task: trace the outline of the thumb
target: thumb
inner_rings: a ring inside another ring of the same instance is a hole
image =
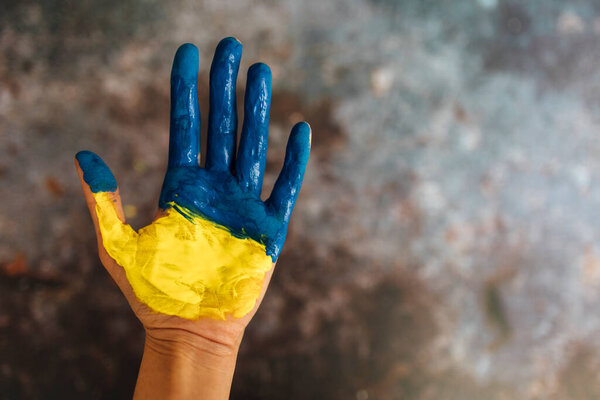
[[[89,151],[80,151],[75,157],[75,163],[86,201],[93,221],[98,242],[99,255],[104,266],[119,285],[124,273],[123,269],[118,266],[126,267],[131,264],[130,258],[134,256],[137,243],[137,233],[125,221],[120,195],[115,178],[109,168],[98,155]]]

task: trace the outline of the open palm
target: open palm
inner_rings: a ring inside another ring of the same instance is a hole
[[[310,129],[306,123],[295,124],[290,135],[283,168],[269,199],[264,202],[260,198],[266,157],[271,84],[271,72],[265,64],[255,64],[248,70],[243,123],[238,151],[236,152],[237,119],[235,86],[241,55],[241,44],[235,38],[225,38],[217,46],[210,73],[210,107],[208,124],[207,155],[204,169],[200,167],[200,115],[197,96],[198,50],[191,44],[182,45],[176,53],[171,76],[171,123],[168,167],[159,200],[159,214],[152,224],[136,232],[125,222],[118,188],[112,173],[97,155],[86,151],[76,154],[76,164],[98,238],[100,258],[127,298],[134,311],[149,333],[176,330],[195,333],[216,341],[237,340],[260,304],[285,239],[288,222],[301,185],[310,147]]]

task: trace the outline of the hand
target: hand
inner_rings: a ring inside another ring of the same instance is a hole
[[[237,112],[235,87],[242,46],[235,38],[225,38],[217,46],[210,73],[210,107],[208,123],[207,154],[205,168],[200,168],[200,116],[197,97],[198,50],[190,44],[181,45],[175,56],[171,77],[171,120],[168,168],[159,200],[159,211],[153,223],[136,232],[125,222],[118,188],[113,175],[101,159],[93,153],[85,151],[77,154],[76,165],[96,231],[101,261],[125,295],[134,312],[147,330],[147,346],[160,347],[164,344],[183,343],[192,348],[209,349],[211,353],[235,353],[245,329],[261,302],[286,235],[287,225],[300,188],[309,154],[311,132],[307,123],[294,125],[288,141],[284,165],[269,199],[263,203],[260,197],[266,158],[271,84],[271,72],[265,64],[255,64],[248,70],[243,123],[239,147],[236,155]]]

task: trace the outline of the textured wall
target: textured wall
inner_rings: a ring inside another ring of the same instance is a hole
[[[131,396],[144,334],[97,258],[93,230],[74,171],[73,156],[80,148],[98,152],[116,172],[128,217],[139,228],[152,218],[165,167],[168,141],[169,73],[173,53],[181,42],[194,42],[200,50],[200,108],[206,116],[208,70],[216,42],[224,36],[236,36],[244,43],[243,71],[256,60],[268,63],[273,71],[273,107],[266,187],[270,187],[281,164],[286,137],[293,123],[305,118],[313,125],[313,155],[282,256],[263,306],[246,333],[234,384],[232,399],[576,399],[600,398],[600,188],[597,183],[600,173],[600,5],[589,1],[415,0],[172,1],[138,0],[0,2],[0,347],[0,399],[119,399]]]

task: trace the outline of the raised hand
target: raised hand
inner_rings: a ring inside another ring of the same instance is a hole
[[[288,222],[301,185],[309,154],[311,133],[308,124],[302,122],[294,126],[288,141],[284,165],[269,199],[264,202],[260,199],[267,149],[269,111],[271,95],[271,75],[269,67],[264,64],[254,64],[249,68],[245,96],[244,116],[239,147],[236,153],[237,116],[236,105],[236,82],[242,48],[241,43],[233,38],[225,38],[217,46],[210,73],[210,108],[208,120],[207,157],[204,169],[200,167],[200,115],[197,96],[198,50],[192,44],[183,44],[176,53],[171,74],[171,119],[168,167],[160,196],[158,217],[149,225],[136,232],[125,222],[116,181],[105,163],[94,153],[84,151],[76,154],[76,162],[86,198],[96,229],[101,260],[121,288],[135,312],[147,329],[174,327],[209,335],[212,341],[221,331],[234,336],[238,330],[242,331],[258,307],[285,239]]]

